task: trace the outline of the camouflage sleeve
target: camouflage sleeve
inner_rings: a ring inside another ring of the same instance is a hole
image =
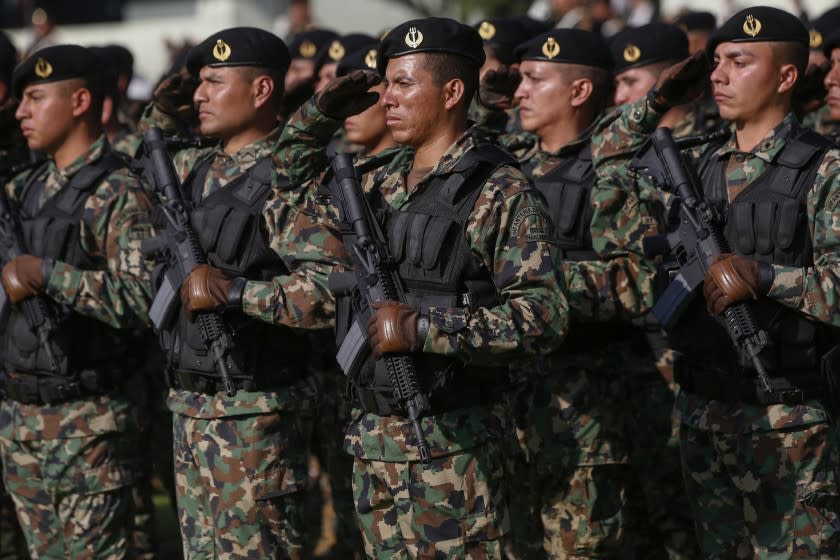
[[[479,102],[476,94],[470,106],[468,114],[468,118],[476,123],[481,134],[488,137],[496,137],[505,133],[508,123],[509,117],[506,111],[498,109],[493,109],[486,107]]]
[[[566,261],[562,262],[567,296],[572,317],[581,322],[602,322],[639,316],[647,312],[653,306],[653,281],[655,269],[650,261],[631,254],[627,254],[602,261]]]
[[[805,267],[774,265],[774,279],[768,296],[783,304],[823,322],[840,326],[840,315],[837,311],[840,302],[840,151],[832,150],[827,153],[817,173],[815,182],[808,196],[807,211],[814,256],[814,265]]]
[[[150,102],[144,110],[138,125],[138,129],[141,134],[153,127],[158,127],[163,131],[166,136],[172,136],[186,131],[187,126],[183,120],[162,111],[156,106],[154,102]]]
[[[330,273],[348,268],[347,256],[339,235],[320,205],[314,203],[308,193],[313,190],[308,184],[300,187],[283,190],[277,189],[267,204],[264,213],[272,249],[283,259],[289,273],[278,276],[269,281],[248,281],[243,296],[243,309],[246,314],[273,324],[280,324],[295,328],[315,329],[332,327],[335,311],[335,302],[326,282]]]
[[[527,179],[516,169],[507,166],[499,168],[485,184],[467,224],[467,239],[475,255],[491,274],[501,303],[493,308],[480,308],[474,312],[460,308],[429,308],[430,326],[424,347],[425,352],[453,355],[474,363],[506,363],[514,356],[524,354],[549,353],[560,344],[568,328],[568,305],[563,289],[562,274],[551,244],[552,226],[542,200],[527,184]]]
[[[151,287],[149,271],[141,251],[141,241],[153,234],[149,216],[151,204],[136,178],[124,171],[118,171],[101,184],[86,203],[83,216],[81,236],[82,247],[92,261],[102,263],[102,267],[95,270],[84,270],[60,261],[56,261],[46,287],[46,294],[58,302],[67,305],[80,314],[99,320],[115,328],[125,328],[147,323]]]
[[[314,96],[300,107],[285,125],[274,153],[275,166],[283,171],[288,177],[292,185],[301,185],[320,176],[330,164],[326,148],[335,133],[342,126],[342,121],[331,118],[318,111]]]

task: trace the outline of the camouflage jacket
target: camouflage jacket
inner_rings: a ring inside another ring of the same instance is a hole
[[[814,265],[810,267],[773,265],[774,279],[766,296],[815,320],[838,326],[840,317],[836,310],[840,302],[840,235],[837,231],[837,214],[840,203],[840,150],[830,150],[822,160],[807,198],[807,211],[809,230],[813,245]],[[657,203],[654,190],[627,168],[627,164],[655,127],[661,116],[644,99],[614,112],[599,125],[593,153],[599,175],[598,194],[608,212],[607,218],[626,225],[624,239],[614,239],[611,243],[622,244],[642,255],[641,241],[644,236],[662,229],[652,209]],[[749,406],[735,407],[714,401],[708,402],[687,394],[683,399],[683,421],[703,428],[736,431],[775,429],[784,426],[824,420],[826,416],[821,407],[774,405],[769,407]],[[750,152],[739,151],[734,130],[729,139],[714,149],[713,157],[727,159],[726,182],[730,192],[738,192],[762,175],[768,164],[800,125],[792,112]],[[695,162],[711,147],[706,143],[684,151],[687,160]]]
[[[830,109],[827,105],[822,105],[817,110],[807,114],[803,117],[802,122],[803,126],[812,129],[830,139],[835,145],[840,146],[840,121],[831,120]]]
[[[633,317],[645,313],[652,304],[653,293],[652,284],[654,271],[647,260],[641,260],[632,253],[613,251],[609,253],[602,253],[604,258],[598,261],[561,261],[567,296],[573,319],[588,322],[601,322],[623,317]],[[528,176],[536,180],[570,157],[576,157],[585,144],[591,142],[592,129],[588,129],[579,138],[553,153],[542,150],[538,137],[526,132],[500,137],[500,142],[509,149],[519,162],[530,169]],[[597,249],[599,245],[593,235],[593,243]]]
[[[130,328],[146,325],[150,297],[149,271],[141,252],[141,241],[152,234],[149,216],[151,205],[137,177],[124,168],[113,172],[97,187],[85,204],[81,225],[80,241],[82,248],[93,262],[101,263],[101,269],[83,270],[57,260],[44,290],[47,296],[81,314],[101,321],[115,328]],[[137,420],[127,399],[113,395],[107,395],[50,406],[25,405],[8,400],[4,402],[0,429],[3,437],[32,440],[77,437],[110,431],[123,431],[136,426]],[[41,205],[61,190],[80,169],[99,160],[108,144],[102,135],[85,153],[65,169],[59,170],[51,160],[44,174],[46,186]],[[30,173],[25,171],[5,185],[11,201],[18,200]]]
[[[548,227],[549,221],[542,200],[519,171],[509,166],[501,166],[485,183],[466,226],[466,240],[476,257],[491,274],[502,304],[477,310],[429,308],[430,327],[421,351],[451,356],[476,364],[504,365],[517,356],[551,352],[561,341],[568,327],[568,305],[562,289],[561,273],[548,243],[541,240],[529,240],[527,232],[530,228]],[[289,120],[280,143],[283,149],[280,159],[290,162],[290,177],[314,179],[327,165],[324,147],[340,122],[323,115],[311,99]],[[354,455],[378,460],[399,461],[416,459],[416,449],[406,444],[405,435],[410,433],[410,422],[400,418],[357,414],[348,431],[346,446]],[[362,179],[364,190],[373,190],[375,177],[381,177],[378,187],[387,202],[396,209],[404,209],[435,175],[450,170],[462,156],[476,145],[475,130],[469,130],[453,144],[431,172],[409,193],[404,179],[413,162],[413,151],[404,147],[383,169],[366,174]],[[435,455],[453,452],[499,434],[496,430],[488,430],[488,423],[498,425],[500,416],[488,410],[469,409],[436,415],[423,420],[424,431]]]
[[[262,214],[270,246],[284,262],[291,274],[278,276],[269,281],[248,281],[242,297],[243,311],[254,318],[286,328],[305,329],[332,329],[335,309],[334,300],[327,286],[327,277],[331,271],[342,269],[346,262],[344,247],[336,232],[326,225],[319,207],[313,203],[305,188],[298,188],[293,181],[286,187],[275,160],[272,192]],[[309,407],[314,397],[311,379],[305,379],[302,383],[274,392],[239,392],[231,399],[221,393],[212,395],[176,390],[170,392],[169,405],[172,410],[189,416],[207,418]],[[180,181],[185,179],[198,161],[212,153],[213,161],[205,177],[202,199],[222,188],[247,171],[262,158],[272,156],[280,133],[280,129],[230,155],[225,154],[220,145],[209,148],[191,148],[179,151],[173,161]]]

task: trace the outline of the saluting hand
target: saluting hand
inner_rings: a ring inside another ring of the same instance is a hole
[[[367,91],[382,82],[382,78],[374,72],[362,70],[356,70],[346,75],[336,78],[318,95],[316,102],[317,108],[324,114],[337,120],[343,120],[350,116],[359,114],[375,104],[379,99],[379,93]]]
[[[196,114],[193,98],[194,93],[198,86],[198,79],[186,72],[182,72],[165,78],[154,91],[152,98],[155,105],[161,112],[186,120],[194,118]]]
[[[479,100],[482,105],[490,109],[507,110],[515,106],[515,99],[514,95],[521,81],[521,76],[516,68],[502,66],[495,70],[488,70],[481,79],[479,87]]]
[[[653,91],[653,102],[663,108],[670,108],[697,100],[704,92],[708,86],[710,69],[708,59],[704,51],[700,51],[682,61],[673,65],[662,72]]]

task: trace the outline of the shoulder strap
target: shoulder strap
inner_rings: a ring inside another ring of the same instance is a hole
[[[182,196],[187,207],[194,206],[201,202],[201,197],[206,176],[215,157],[215,150],[210,150],[200,158],[192,168],[183,182]]]
[[[130,163],[127,158],[109,148],[102,157],[94,163],[83,167],[70,179],[68,186],[46,204],[55,201],[55,207],[62,212],[69,215],[75,214],[83,203],[92,193],[93,188],[99,185],[108,175],[121,168],[129,167]]]
[[[49,161],[43,161],[31,170],[21,191],[19,203],[20,207],[26,216],[34,216],[39,211],[38,201],[43,191],[45,186],[44,182],[38,179],[47,171]]]

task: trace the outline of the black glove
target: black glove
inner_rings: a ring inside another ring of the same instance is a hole
[[[705,92],[708,85],[710,68],[704,51],[698,51],[697,53],[678,63],[673,65],[662,72],[655,87],[650,93],[652,104],[655,108],[661,111],[696,100]]]
[[[194,105],[193,96],[199,84],[199,80],[188,73],[183,72],[178,74],[174,74],[164,79],[155,90],[152,98],[156,107],[163,113],[189,121],[195,117],[196,113]]]
[[[518,87],[521,81],[521,76],[517,69],[502,66],[497,70],[490,70],[485,73],[481,80],[479,88],[479,100],[482,105],[490,109],[505,110],[512,108],[515,104],[514,94]]]
[[[370,71],[356,70],[347,75],[336,78],[321,92],[316,101],[317,108],[324,114],[336,120],[343,120],[350,116],[358,114],[377,103],[379,97],[378,93],[367,91],[372,87],[378,85],[383,80],[380,76]]]

